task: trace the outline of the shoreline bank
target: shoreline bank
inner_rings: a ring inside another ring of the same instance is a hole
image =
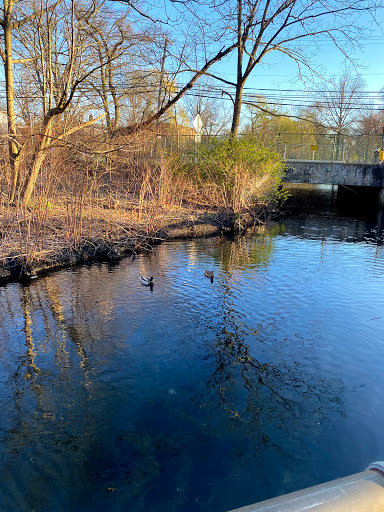
[[[25,252],[25,241],[20,243],[20,227],[7,236],[15,241],[7,244],[8,254],[1,254],[0,263],[0,286],[10,282],[27,282],[36,277],[50,272],[83,264],[90,264],[96,262],[117,262],[125,257],[135,255],[167,240],[173,240],[216,236],[228,233],[241,233],[253,226],[261,224],[266,217],[266,208],[255,211],[250,211],[239,216],[227,211],[184,210],[170,216],[165,214],[156,219],[146,219],[140,223],[130,223],[125,226],[120,214],[116,213],[115,227],[108,219],[108,229],[103,228],[91,236],[82,236],[75,239],[57,238],[55,243],[48,244],[44,250],[34,251],[34,243],[38,242],[31,237],[29,241],[29,251]]]

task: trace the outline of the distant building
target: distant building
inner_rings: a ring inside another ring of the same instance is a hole
[[[193,136],[196,134],[196,130],[191,127],[179,124],[177,125],[172,122],[162,122],[157,125],[153,125],[152,129],[156,131],[160,135],[172,135],[189,136]]]

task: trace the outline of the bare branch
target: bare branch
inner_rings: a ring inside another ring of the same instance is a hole
[[[59,4],[63,2],[63,0],[57,0],[57,2],[46,8],[46,9],[35,12],[29,16],[28,16],[21,20],[13,22],[12,24],[12,28],[14,29],[18,29],[22,26],[29,22],[34,20],[39,17],[40,17],[43,12],[52,12]]]

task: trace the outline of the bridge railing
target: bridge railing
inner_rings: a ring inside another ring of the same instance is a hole
[[[374,151],[379,146],[383,147],[383,143],[382,136],[374,135],[363,135],[345,136],[330,134],[317,135],[301,134],[281,134],[275,141],[273,146],[277,152],[287,159],[341,161],[347,163],[374,163]]]

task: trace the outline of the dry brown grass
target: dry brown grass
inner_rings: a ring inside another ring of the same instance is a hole
[[[0,253],[0,265],[7,266],[10,261],[17,261],[26,267],[36,267],[40,262],[51,261],[64,249],[75,253],[87,244],[96,248],[98,244],[117,249],[124,244],[129,246],[135,251],[152,243],[163,229],[173,224],[193,224],[200,214],[223,208],[239,213],[249,205],[256,186],[264,187],[263,183],[249,183],[249,173],[238,169],[233,191],[206,178],[199,179],[199,169],[190,177],[178,166],[180,161],[176,155],[165,156],[157,150],[152,136],[146,134],[129,139],[106,141],[101,137],[87,138],[72,141],[70,146],[53,147],[45,161],[31,201],[26,209],[8,202],[11,179],[6,159],[0,159]],[[21,164],[21,178],[25,177],[28,166],[28,157]]]
[[[70,146],[52,148],[44,164],[31,201],[27,208],[9,204],[11,178],[6,158],[0,158],[0,249],[0,264],[4,264],[8,259],[22,260],[26,266],[46,259],[66,248],[74,251],[83,244],[101,240],[112,245],[130,239],[134,248],[138,247],[162,228],[171,216],[185,215],[180,195],[174,189],[169,166],[158,164],[153,159],[150,165],[152,135],[144,134],[127,139],[108,141],[102,135],[90,137],[86,134],[70,142]],[[21,183],[25,178],[29,164],[27,152],[21,164]],[[4,146],[2,156],[7,153]]]
[[[85,243],[94,244],[104,242],[113,247],[122,244],[130,244],[133,250],[138,250],[156,239],[157,233],[170,225],[186,222],[190,218],[196,218],[196,212],[193,208],[171,205],[163,208],[155,198],[151,200],[147,198],[144,206],[138,199],[121,197],[116,206],[110,204],[110,198],[85,199],[81,201],[68,196],[55,203],[46,201],[43,205],[40,197],[28,208],[24,209],[3,205],[0,211],[1,232],[0,245],[0,266],[11,260],[22,260],[26,266],[37,265],[41,262],[54,260],[55,256],[65,248],[75,251]]]

